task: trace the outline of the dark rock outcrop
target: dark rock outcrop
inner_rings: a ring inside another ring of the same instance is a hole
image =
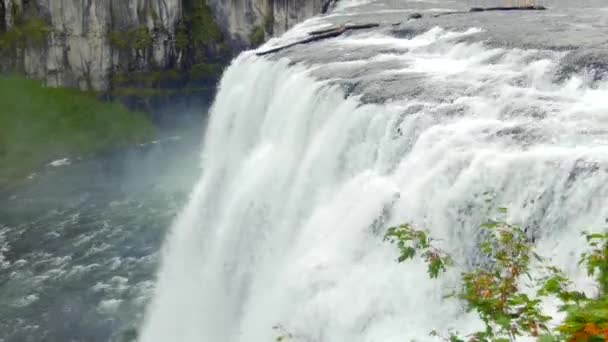
[[[316,31],[309,32],[309,37],[289,44],[277,47],[264,51],[258,52],[257,55],[262,56],[270,54],[281,51],[288,48],[298,45],[306,44],[321,40],[337,37],[349,31],[356,30],[368,29],[372,28],[379,27],[379,24],[375,23],[370,23],[368,24],[364,24],[344,25],[327,29]]]
[[[6,22],[6,12],[5,3],[2,1],[0,1],[0,33],[4,33],[5,32],[7,27]]]

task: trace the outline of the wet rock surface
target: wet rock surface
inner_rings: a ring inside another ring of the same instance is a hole
[[[575,74],[588,74],[590,78],[596,81],[604,78],[608,69],[608,7],[603,1],[582,1],[575,4],[569,1],[558,0],[547,3],[547,10],[493,11],[471,12],[467,1],[459,1],[432,2],[406,1],[400,2],[374,1],[352,8],[340,9],[316,22],[314,27],[323,27],[369,23],[378,23],[380,27],[358,32],[348,32],[337,38],[292,47],[271,57],[276,59],[286,57],[293,62],[316,66],[315,76],[321,79],[329,79],[343,87],[348,95],[361,95],[364,102],[383,102],[411,96],[433,98],[442,97],[441,88],[430,90],[428,86],[431,80],[425,79],[424,73],[401,73],[408,62],[391,60],[390,56],[402,54],[416,47],[404,45],[408,40],[437,28],[452,32],[476,31],[451,38],[454,42],[472,45],[481,44],[484,48],[497,49],[495,54],[487,58],[499,60],[510,50],[527,50],[531,61],[547,58],[559,61],[555,72],[555,80],[563,81]],[[369,44],[343,44],[342,40],[353,41],[357,39],[366,40]]]

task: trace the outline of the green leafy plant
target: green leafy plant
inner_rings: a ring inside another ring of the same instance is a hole
[[[404,224],[396,227],[389,228],[385,236],[385,240],[396,245],[401,253],[397,261],[401,263],[414,257],[419,252],[428,265],[427,272],[431,278],[436,278],[450,266],[453,264],[452,258],[442,250],[433,245],[435,240],[429,237],[427,233],[423,231],[414,229],[410,224]]]
[[[590,252],[583,253],[580,264],[586,267],[589,275],[595,277],[600,287],[598,297],[590,300],[583,292],[570,290],[572,283],[561,270],[547,264],[545,260],[534,252],[534,244],[521,227],[502,221],[493,220],[481,225],[482,239],[479,248],[484,260],[462,273],[459,288],[448,297],[462,300],[467,311],[476,313],[484,324],[485,328],[464,338],[453,332],[443,339],[454,342],[459,341],[490,342],[513,341],[522,336],[535,337],[540,341],[604,341],[608,339],[608,301],[606,297],[608,270],[608,234],[584,234],[591,248]],[[412,225],[406,224],[388,229],[384,239],[396,245],[400,253],[398,261],[402,262],[413,258],[419,253],[428,265],[428,272],[431,278],[436,278],[454,263],[448,254],[434,246],[434,241],[426,232],[415,229]],[[559,309],[568,315],[563,324],[556,329],[550,329],[547,324],[553,318],[543,312],[541,302],[545,297],[554,297],[563,302]],[[534,260],[541,269],[541,276],[533,278],[530,271]],[[501,213],[506,214],[507,209],[500,209]],[[439,336],[438,332],[430,332],[434,336]],[[535,288],[537,293],[529,294]]]
[[[491,220],[481,225],[479,251],[484,258],[461,273],[461,281],[447,298],[461,301],[468,312],[475,312],[484,324],[484,329],[463,337],[451,329],[446,337],[434,330],[429,335],[451,342],[511,342],[523,337],[533,337],[539,342],[593,342],[608,341],[608,233],[583,233],[589,245],[589,251],[582,253],[579,265],[587,270],[588,274],[596,279],[598,286],[598,295],[591,299],[582,291],[573,290],[573,283],[561,270],[553,266],[534,251],[534,242],[521,227],[502,220]],[[416,229],[409,223],[387,229],[384,240],[394,244],[399,251],[398,262],[402,263],[419,256],[428,264],[427,272],[430,278],[437,278],[456,263],[449,254],[437,246],[437,241],[425,231]],[[566,314],[565,320],[558,327],[550,327],[548,323],[554,319],[543,311],[542,300],[550,297],[560,300],[559,311]],[[290,332],[279,325],[274,328],[278,335],[276,341],[299,340]],[[499,213],[507,215],[507,209],[501,208]],[[536,271],[534,277],[531,272],[534,265]]]
[[[122,50],[127,49],[133,49],[141,51],[145,50],[151,47],[154,41],[154,37],[151,31],[146,27],[139,27],[132,29],[125,32],[119,31],[112,31],[108,33],[108,37],[110,44],[114,47]]]
[[[599,233],[592,234],[585,231],[584,235],[592,250],[588,253],[583,253],[581,259],[580,264],[585,265],[587,269],[589,276],[594,276],[598,282],[601,293],[608,293],[608,233],[603,234]]]
[[[594,298],[588,298],[581,293],[574,297],[574,301],[568,298],[562,300],[566,303],[561,309],[567,313],[566,321],[557,329],[563,334],[570,337],[569,341],[604,341],[608,340],[608,233],[593,233],[583,232],[584,235],[590,247],[590,251],[582,254],[579,264],[586,268],[588,275],[594,277],[598,284],[598,295]]]
[[[455,296],[464,301],[467,311],[476,311],[486,327],[485,331],[476,333],[476,339],[481,340],[511,340],[524,335],[539,336],[541,332],[549,333],[546,323],[552,318],[543,314],[540,306],[541,300],[524,293],[521,286],[523,275],[532,280],[529,272],[532,253],[532,245],[525,232],[520,227],[503,222],[491,221],[480,226],[486,232],[486,239],[479,246],[488,263],[462,274],[462,288]]]

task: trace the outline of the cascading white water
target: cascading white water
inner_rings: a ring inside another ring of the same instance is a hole
[[[229,342],[272,342],[277,335],[272,326],[279,325],[296,336],[296,340],[325,342],[429,340],[430,330],[453,328],[466,333],[480,324],[473,317],[463,314],[459,303],[442,297],[454,284],[458,269],[438,280],[429,280],[421,260],[397,265],[395,248],[382,242],[382,234],[389,225],[408,222],[429,230],[458,259],[473,258],[477,225],[501,205],[510,208],[509,220],[526,225],[537,237],[538,249],[585,283],[584,276],[575,274],[577,254],[583,244],[580,231],[601,227],[608,216],[608,108],[606,83],[590,87],[581,76],[556,85],[552,80],[560,54],[535,51],[491,49],[480,44],[459,42],[454,38],[476,34],[479,30],[457,33],[435,29],[412,39],[399,39],[377,34],[338,39],[336,45],[392,46],[392,52],[377,55],[373,60],[347,62],[352,65],[391,60],[403,63],[403,68],[385,73],[425,73],[428,84],[444,95],[440,99],[412,98],[380,104],[362,104],[356,96],[346,98],[333,80],[321,81],[312,76],[322,68],[348,67],[341,63],[320,67],[290,66],[288,60],[272,61],[249,55],[241,55],[226,72],[213,109],[204,147],[203,174],[169,236],[156,292],[139,340],[146,342],[186,341]]]

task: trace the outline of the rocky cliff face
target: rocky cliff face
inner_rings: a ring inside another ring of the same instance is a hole
[[[19,69],[36,78],[42,79],[50,86],[71,86],[83,89],[103,90],[109,88],[111,75],[123,64],[136,69],[144,69],[152,66],[162,68],[167,67],[171,61],[178,57],[173,44],[167,44],[175,35],[176,24],[181,15],[181,0],[35,0],[3,0],[4,16],[3,23],[0,27],[4,32],[3,60],[8,61],[3,67],[13,69]],[[129,51],[128,57],[112,38],[129,39],[129,35],[138,35],[139,44]]]
[[[252,43],[259,43],[265,37],[282,34],[297,23],[315,15],[326,11],[331,3],[336,2],[331,0],[234,0],[230,1],[220,0],[207,0],[214,10],[221,26],[231,39],[231,45],[237,49],[248,47]]]
[[[19,70],[44,81],[48,86],[67,86],[100,91],[145,88],[149,90],[190,86],[199,86],[216,78],[231,54],[261,42],[273,34],[280,34],[299,21],[321,12],[327,0],[75,0],[0,0],[0,67],[4,70]]]

